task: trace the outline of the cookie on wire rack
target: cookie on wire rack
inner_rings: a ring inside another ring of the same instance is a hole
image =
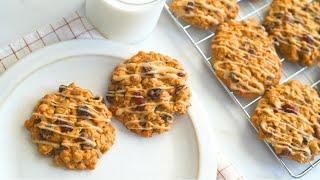
[[[158,53],[152,52],[140,52],[116,67],[112,75],[110,84],[108,90],[107,99],[111,104],[110,109],[118,120],[123,123],[125,127],[135,133],[148,138],[156,133],[162,133],[170,129],[174,120],[176,114],[182,114],[186,113],[189,106],[190,90],[186,83],[187,77],[188,77],[181,64],[176,60]]]
[[[251,19],[239,22],[232,21],[226,22],[218,26],[217,30],[212,42],[212,65],[216,74],[225,84],[231,91],[240,96],[248,98],[255,97],[264,94],[265,91],[272,86],[278,84],[281,76],[281,62],[274,48],[273,42],[271,38],[269,38],[264,28],[254,19]]]
[[[235,19],[237,14],[239,10],[239,6],[236,0],[172,0],[172,3],[170,5],[170,9],[177,17],[182,19],[186,22],[190,24],[203,29],[207,29],[211,27],[215,26],[227,20],[231,19]]]
[[[275,41],[278,45],[280,50],[289,61],[300,63],[300,64],[310,66],[319,63],[320,59],[320,0],[315,0],[311,3],[307,0],[273,0],[267,16],[266,15],[265,19],[263,23],[270,35]]]
[[[313,88],[307,85],[305,85],[296,80],[292,80],[276,86],[266,92],[266,93],[259,102],[252,116],[251,120],[259,132],[259,138],[268,142],[275,150],[276,154],[287,157],[300,163],[304,163],[312,161],[316,155],[320,154],[320,100],[317,91]]]
[[[31,118],[25,122],[25,126],[31,134],[33,142],[37,144],[38,150],[42,155],[52,157],[55,164],[70,169],[94,169],[100,156],[111,148],[115,139],[115,128],[110,124],[112,114],[107,108],[102,97],[95,96],[88,90],[78,87],[73,83],[68,86],[63,85],[59,87],[59,92],[57,92],[45,95],[38,103],[34,109]]]

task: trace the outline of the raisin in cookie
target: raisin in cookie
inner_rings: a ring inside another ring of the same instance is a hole
[[[75,84],[71,84],[68,86],[60,86],[59,92],[52,93],[44,96],[38,103],[35,108],[30,119],[25,122],[25,126],[29,132],[30,131],[33,142],[37,144],[38,150],[42,155],[52,157],[54,162],[58,166],[63,166],[69,169],[94,169],[98,159],[105,152],[113,145],[115,138],[115,129],[110,123],[112,114],[107,108],[102,97],[96,97],[89,91],[76,86]]]
[[[271,7],[263,23],[272,38],[274,38],[275,42],[279,45],[279,49],[289,61],[297,62],[303,65],[312,66],[320,61],[320,0],[314,0],[311,4],[306,0],[273,0]]]
[[[272,145],[276,153],[277,154],[288,157],[301,163],[311,162],[315,156],[319,154],[320,150],[320,100],[316,90],[306,85],[302,84],[298,81],[293,80],[280,85],[278,85],[268,91],[259,102],[257,107],[252,117],[252,121],[259,132],[259,137]]]
[[[153,52],[140,52],[116,67],[112,75],[111,80],[108,90],[107,99],[111,105],[110,109],[116,118],[123,123],[126,128],[144,137],[149,137],[156,133],[161,133],[170,129],[176,113],[181,114],[185,114],[189,105],[190,91],[187,85],[186,86],[187,75],[182,66],[175,60],[169,57]]]
[[[179,18],[183,19],[183,20],[192,25],[196,26],[200,28],[207,29],[210,27],[217,25],[229,19],[235,19],[236,16],[239,10],[239,7],[236,0],[173,0],[170,6],[171,11]]]
[[[225,22],[219,26],[213,39],[212,46],[212,64],[218,77],[226,84],[229,89],[239,96],[248,97],[252,97],[262,95],[266,89],[273,85],[278,84],[281,76],[281,62],[275,51],[272,39],[268,37],[264,29],[256,20],[250,19],[250,20],[238,22],[233,21]]]

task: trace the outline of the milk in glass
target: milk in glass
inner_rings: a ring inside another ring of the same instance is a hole
[[[86,0],[86,15],[89,21],[105,36],[109,39],[129,43],[133,43],[138,42],[146,38],[152,31],[156,25],[164,5],[165,0]]]

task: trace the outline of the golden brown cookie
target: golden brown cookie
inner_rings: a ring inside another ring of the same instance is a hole
[[[31,118],[25,122],[25,126],[29,132],[30,131],[33,142],[37,144],[38,151],[43,155],[52,157],[54,162],[58,166],[63,166],[69,169],[94,169],[99,157],[108,150],[113,145],[115,138],[115,129],[110,123],[112,115],[105,105],[102,97],[95,96],[89,91],[76,86],[75,84],[71,84],[68,86],[59,86],[59,92],[52,93],[44,96],[38,103],[34,109]]]
[[[281,75],[281,63],[279,58],[275,51],[272,39],[269,38],[263,27],[256,21],[251,19],[245,21],[237,22],[233,21],[225,22],[219,26],[213,39],[212,46],[212,64],[216,74],[226,85],[231,91],[240,96],[249,98],[261,95],[271,86],[279,83]]]
[[[174,119],[175,114],[185,114],[189,105],[190,91],[187,85],[186,86],[187,75],[180,63],[170,57],[154,52],[140,52],[118,66],[117,66],[112,74],[111,83],[108,90],[107,99],[111,104],[110,109],[118,120],[122,122],[126,128],[144,137],[149,137],[156,133],[161,133],[170,129]]]
[[[263,23],[270,35],[275,41],[279,45],[279,49],[284,55],[287,59],[293,62],[297,62],[303,65],[312,66],[320,61],[320,0],[315,0],[311,3],[308,3],[308,0],[273,0],[270,10]]]
[[[231,19],[235,19],[237,14],[239,10],[239,6],[235,0],[173,0],[170,6],[171,11],[179,18],[183,19],[185,21],[190,24],[200,28],[207,29],[211,27],[219,24],[227,20]]]
[[[259,102],[252,117],[252,121],[259,132],[259,138],[266,141],[271,144],[277,154],[280,155],[285,156],[301,163],[311,162],[315,156],[319,154],[320,150],[320,100],[316,90],[297,81],[293,80],[280,85],[278,85],[266,92],[266,93]]]

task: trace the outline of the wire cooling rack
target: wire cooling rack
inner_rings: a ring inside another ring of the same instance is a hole
[[[211,43],[211,38],[215,35],[214,31],[210,30],[204,31],[187,24],[182,21],[178,20],[169,9],[170,0],[169,0],[165,6],[166,10],[170,16],[175,22],[183,31],[203,58],[202,58],[208,67],[213,73],[228,94],[242,110],[253,127],[257,132],[257,130],[250,120],[251,116],[250,115],[254,109],[258,101],[261,97],[249,100],[238,97],[224,85],[220,79],[216,76],[215,72],[210,63],[211,57],[210,55],[211,53],[210,47]],[[319,64],[313,67],[300,66],[300,65],[291,63],[285,60],[279,52],[279,56],[281,57],[282,67],[282,72],[281,83],[292,79],[296,79],[315,88],[319,91],[320,79],[319,81],[320,68]],[[238,4],[240,5],[240,11],[236,20],[239,21],[244,20],[250,18],[255,18],[261,22],[265,15],[272,0],[238,0]],[[291,176],[295,178],[299,178],[303,176],[309,172],[320,163],[320,157],[312,162],[304,164],[299,164],[295,162],[278,156],[270,145],[265,141],[264,142],[270,150],[275,157]]]

